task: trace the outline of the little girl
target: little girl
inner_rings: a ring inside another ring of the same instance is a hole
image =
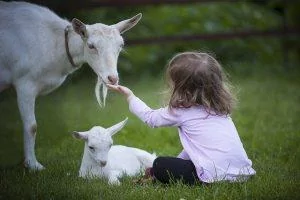
[[[245,181],[251,176],[255,174],[255,170],[251,167],[252,163],[248,158],[233,122],[229,115],[232,111],[234,99],[230,92],[226,78],[219,63],[211,56],[205,53],[189,52],[184,52],[174,56],[168,64],[166,74],[169,81],[171,96],[167,107],[154,110],[148,107],[144,102],[134,95],[132,91],[126,87],[120,86],[108,85],[109,88],[119,92],[125,96],[129,104],[129,110],[151,127],[174,126],[178,127],[179,137],[184,150],[176,157],[157,157],[150,172],[158,180],[163,183],[180,180],[184,183],[190,184],[194,184],[198,182],[207,183],[226,180],[231,181]]]

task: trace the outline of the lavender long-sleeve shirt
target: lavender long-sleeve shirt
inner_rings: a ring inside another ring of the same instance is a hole
[[[148,107],[145,103],[135,96],[133,95],[128,99],[130,111],[151,127],[173,126],[178,127],[179,135],[183,150],[178,156],[179,158],[191,160],[195,166],[199,179],[204,182],[212,182],[225,180],[234,181],[244,181],[250,176],[256,174],[255,170],[251,167],[252,163],[248,158],[240,139],[234,124],[229,116],[222,116],[210,115],[200,106],[196,106],[189,108],[182,108],[169,110],[167,107],[154,110]]]

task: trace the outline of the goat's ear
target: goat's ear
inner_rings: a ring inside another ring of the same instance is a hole
[[[121,122],[118,122],[120,123],[114,125],[109,128],[107,128],[107,130],[111,135],[112,136],[119,131],[124,127],[128,120],[128,118],[127,118]]]
[[[114,27],[118,29],[121,34],[122,34],[130,29],[136,25],[142,17],[142,14],[140,13],[131,18],[126,20],[124,20],[116,24],[112,25]]]
[[[75,18],[73,18],[72,22],[72,26],[74,30],[74,31],[82,37],[82,39],[86,39],[88,37],[87,33],[86,26],[84,23],[79,20]]]
[[[74,138],[83,140],[87,140],[88,139],[88,135],[87,132],[81,132],[73,131],[72,135],[73,135]]]

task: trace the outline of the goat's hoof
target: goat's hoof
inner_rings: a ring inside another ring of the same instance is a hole
[[[25,161],[24,163],[25,167],[32,171],[40,171],[46,168],[37,161],[35,162]]]

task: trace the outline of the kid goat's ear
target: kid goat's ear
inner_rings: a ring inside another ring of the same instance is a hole
[[[87,140],[88,138],[88,136],[86,132],[81,132],[73,131],[72,135],[73,135],[74,138],[83,140]]]
[[[86,25],[82,22],[79,20],[75,18],[73,18],[72,22],[72,26],[75,32],[80,35],[82,39],[87,39],[88,35],[87,34]]]
[[[118,122],[120,123],[114,125],[109,128],[107,128],[107,130],[111,135],[112,136],[119,131],[124,127],[128,120],[128,118],[127,118],[121,122]]]

